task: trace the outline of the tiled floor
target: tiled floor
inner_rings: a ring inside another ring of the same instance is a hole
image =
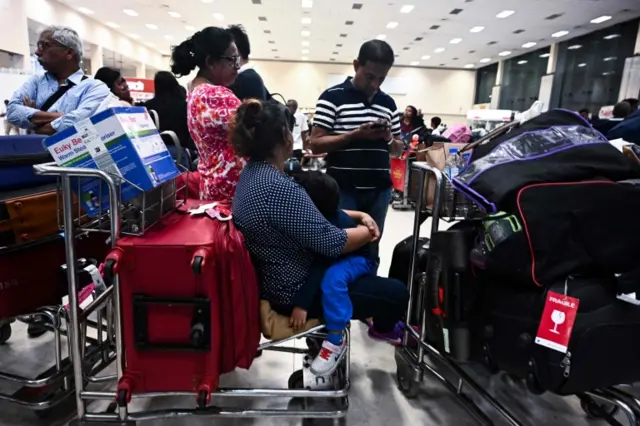
[[[366,337],[366,330],[359,324],[354,323],[352,353],[352,389],[350,395],[351,404],[347,421],[348,425],[388,426],[411,425],[440,425],[463,426],[475,424],[446,390],[431,378],[427,378],[417,399],[409,401],[400,393],[396,386],[394,353],[391,347],[373,342]],[[529,394],[521,384],[515,383],[503,375],[490,376],[481,368],[470,368],[470,372],[478,379],[480,383],[508,407],[523,424],[529,426],[545,424],[556,426],[567,425],[580,426],[605,424],[599,421],[588,420],[580,408],[577,398],[546,395],[539,397]],[[34,376],[53,364],[52,336],[48,335],[32,340],[27,339],[24,326],[14,326],[14,335],[7,345],[0,347],[0,370]],[[287,379],[292,372],[301,367],[291,354],[265,353],[248,372],[242,371],[223,377],[223,386],[256,386],[265,387],[286,386]],[[390,211],[381,247],[381,274],[387,274],[394,245],[411,233],[413,213]],[[297,425],[301,422],[276,419],[238,420],[215,420],[200,418],[184,418],[144,422],[139,425],[169,426],[200,425]],[[45,425],[49,426],[66,424],[66,419],[39,420],[32,412],[0,401],[0,426]],[[193,398],[177,398],[134,403],[133,410],[179,407],[190,408],[194,403]],[[287,401],[274,400],[264,401],[262,406],[286,405]],[[499,425],[506,424],[481,403]],[[0,386],[0,392],[12,391],[5,386]],[[91,408],[105,407],[94,404]]]

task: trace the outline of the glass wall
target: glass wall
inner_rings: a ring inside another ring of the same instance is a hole
[[[548,61],[550,53],[550,48],[548,47],[504,61],[504,64],[499,106],[500,109],[519,111],[524,111],[530,108],[533,103],[538,99],[540,88],[541,79],[546,73]]]
[[[573,110],[588,108],[592,114],[597,114],[602,106],[615,104],[618,99],[625,59],[633,55],[638,28],[639,20],[637,19],[563,42],[559,46],[557,68],[554,80],[551,105]]]
[[[476,81],[475,104],[490,103],[491,101],[492,89],[495,85],[498,71],[498,65],[497,63],[478,69],[476,75]]]

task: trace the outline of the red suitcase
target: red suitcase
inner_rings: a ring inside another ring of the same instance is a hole
[[[222,221],[205,215],[190,215],[186,209],[200,206],[201,201],[189,200],[182,210],[172,213],[151,228],[141,237],[126,237],[119,240],[116,248],[106,257],[105,275],[118,274],[121,294],[121,308],[126,368],[118,386],[118,403],[129,402],[132,394],[150,392],[193,391],[198,393],[198,404],[209,403],[211,393],[217,388],[219,375],[237,367],[249,368],[260,340],[258,287],[254,270],[242,236],[231,221]]]

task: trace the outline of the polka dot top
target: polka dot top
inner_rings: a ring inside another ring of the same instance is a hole
[[[316,255],[338,258],[347,240],[347,232],[330,224],[317,209],[302,187],[274,167],[264,162],[251,160],[241,173],[233,202],[233,215],[235,223],[244,235],[248,250],[252,256],[261,283],[261,297],[276,305],[291,305],[294,296],[306,280]]]

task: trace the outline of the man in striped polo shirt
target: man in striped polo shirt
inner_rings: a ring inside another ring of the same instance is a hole
[[[402,149],[402,142],[397,138],[400,134],[400,114],[393,99],[380,89],[394,61],[394,53],[390,45],[380,40],[372,40],[363,44],[354,63],[355,75],[344,82],[325,91],[319,98],[316,108],[310,146],[315,154],[326,153],[327,173],[336,179],[340,187],[340,209],[367,212],[376,222],[382,232],[392,194],[390,172],[390,153],[398,155]]]

